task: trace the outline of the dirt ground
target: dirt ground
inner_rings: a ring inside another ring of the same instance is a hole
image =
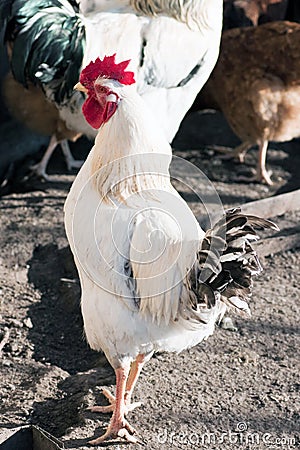
[[[103,355],[90,350],[84,339],[79,305],[80,289],[75,268],[68,248],[63,223],[63,207],[66,196],[75,174],[67,174],[61,155],[58,150],[49,167],[54,183],[33,183],[35,191],[10,193],[0,199],[1,218],[0,286],[1,290],[0,341],[4,344],[2,350],[0,386],[1,392],[1,430],[29,423],[37,424],[61,440],[66,449],[88,449],[88,439],[101,435],[108,423],[110,416],[88,412],[87,407],[96,404],[106,404],[100,389],[104,386],[114,391],[114,373]],[[263,259],[264,273],[256,280],[252,304],[252,317],[248,319],[233,317],[236,331],[217,327],[214,335],[202,344],[181,354],[157,354],[144,369],[136,388],[135,397],[144,404],[129,415],[130,423],[135,425],[144,448],[148,450],[201,448],[222,450],[241,449],[298,449],[300,424],[299,409],[299,346],[300,251],[296,249],[279,253]],[[175,154],[191,162],[202,170],[213,183],[225,207],[239,204],[298,188],[300,164],[299,140],[283,144],[271,144],[268,154],[268,166],[273,172],[274,186],[236,182],[236,176],[255,165],[256,150],[251,151],[245,167],[231,161],[222,161],[207,144],[232,145],[238,142],[219,115],[211,113],[196,113],[185,120],[174,142]],[[275,219],[279,225],[287,221],[295,225],[299,224],[300,210]],[[193,193],[182,192],[197,215],[201,215],[201,206]],[[137,447],[116,442],[107,444],[108,449],[132,449]],[[75,155],[84,152],[85,143],[73,147]],[[192,183],[187,172],[186,181]]]

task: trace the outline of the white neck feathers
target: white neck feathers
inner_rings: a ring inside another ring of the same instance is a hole
[[[108,122],[101,127],[96,138],[91,154],[92,161],[91,166],[91,175],[95,177],[97,189],[104,199],[113,197],[119,201],[125,202],[128,197],[134,194],[147,195],[153,195],[153,190],[170,188],[169,172],[169,166],[172,154],[171,148],[155,119],[141,98],[132,87],[126,87],[117,110]]]

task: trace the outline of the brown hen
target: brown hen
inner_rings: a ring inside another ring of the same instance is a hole
[[[287,19],[287,13],[292,17],[293,11],[292,12],[294,0],[224,0],[224,29],[226,29],[244,26],[256,25],[272,21]],[[290,12],[286,12],[288,8]]]
[[[68,140],[75,141],[83,134],[68,129],[63,121],[59,116],[59,112],[55,104],[49,102],[41,88],[29,83],[28,89],[25,88],[13,78],[12,74],[8,73],[3,82],[2,86],[3,96],[8,110],[13,117],[33,131],[42,135],[51,136],[50,141],[41,161],[31,168],[34,173],[43,178],[48,180],[46,169],[49,160],[57,145],[60,144],[67,163],[68,170],[80,167],[84,161],[76,161],[73,157],[69,149]]]
[[[209,80],[200,94],[194,107],[199,106],[213,107],[222,111],[232,129],[242,141],[240,146],[231,151],[231,155],[237,157],[243,162],[246,153],[253,145],[258,145],[259,153],[257,168],[257,172],[254,178],[269,184],[273,184],[265,166],[268,141],[283,142],[300,136],[300,24],[284,21],[268,23],[257,27],[251,27],[228,30],[223,33],[219,60]]]

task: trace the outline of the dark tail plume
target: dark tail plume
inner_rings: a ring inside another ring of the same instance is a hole
[[[260,238],[255,229],[279,229],[273,222],[259,217],[242,214],[240,208],[235,208],[227,211],[224,216],[210,229],[206,233],[204,238],[193,269],[189,275],[190,299],[194,310],[199,311],[199,307],[210,308],[214,306],[217,298],[229,306],[240,312],[250,313],[248,301],[252,293],[253,277],[259,274],[262,270],[261,264],[252,243]]]

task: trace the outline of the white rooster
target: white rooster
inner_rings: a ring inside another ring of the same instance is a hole
[[[103,391],[112,404],[106,407],[96,406],[91,410],[104,412],[114,411],[107,432],[90,443],[96,445],[109,438],[121,437],[136,443],[135,431],[124,416],[139,403],[131,403],[132,392],[143,365],[155,351],[180,351],[195,345],[213,333],[215,323],[223,314],[227,303],[242,311],[248,311],[247,300],[251,294],[252,276],[260,272],[261,268],[256,255],[251,246],[251,240],[257,239],[254,226],[277,228],[273,223],[256,217],[242,215],[239,209],[230,211],[211,230],[204,233],[188,206],[171,185],[169,171],[171,147],[147,105],[135,90],[133,73],[125,70],[129,61],[116,64],[114,55],[90,63],[82,72],[76,88],[88,94],[83,107],[83,113],[90,125],[99,129],[94,146],[76,178],[65,203],[65,222],[67,235],[79,273],[82,290],[82,311],[86,336],[91,348],[103,351],[116,373],[116,393],[115,398],[107,391]]]
[[[91,138],[95,138],[95,132],[86,122],[81,111],[83,100],[82,94],[72,90],[79,77],[81,67],[97,57],[117,52],[121,59],[131,59],[130,67],[136,74],[138,90],[155,114],[162,127],[169,142],[173,140],[181,122],[197,95],[208,78],[217,60],[222,26],[222,12],[223,0],[78,0],[79,8],[74,0],[6,0],[0,4],[0,28],[4,32],[5,41],[9,43],[11,68],[15,79],[24,86],[28,88],[28,83],[40,86],[48,99],[56,105],[60,118],[67,129],[84,134]],[[51,139],[52,146],[42,164],[36,167],[36,171],[41,175],[45,174],[47,162],[58,141]],[[40,114],[42,120],[43,116],[42,110]]]

